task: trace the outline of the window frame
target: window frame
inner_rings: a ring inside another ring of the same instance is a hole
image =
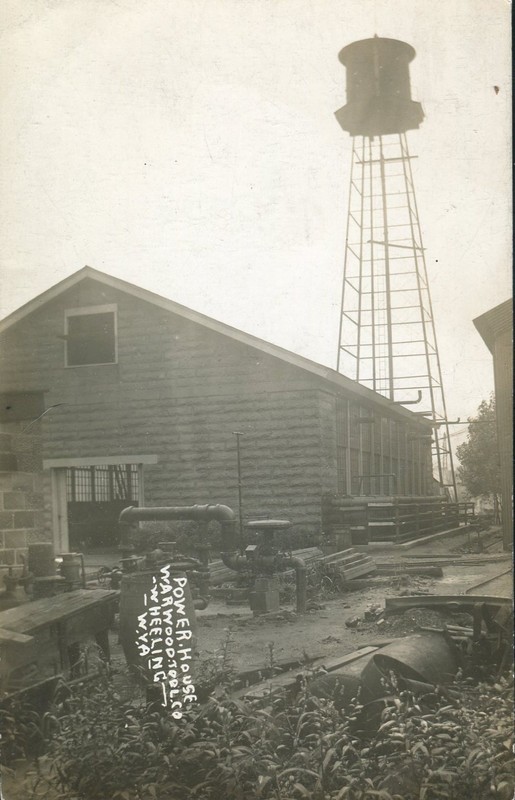
[[[82,307],[65,309],[64,326],[64,363],[65,367],[70,369],[103,366],[110,366],[118,364],[118,337],[117,314],[117,304],[106,304],[102,305],[86,306]],[[68,320],[72,317],[92,315],[102,313],[113,313],[114,337],[114,360],[106,362],[93,362],[85,364],[72,364],[68,363],[68,343],[69,329]]]

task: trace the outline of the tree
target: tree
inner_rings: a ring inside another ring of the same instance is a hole
[[[499,450],[498,445],[496,419],[495,399],[492,394],[489,401],[484,400],[478,408],[477,416],[469,419],[468,438],[464,443],[457,447],[456,453],[461,465],[458,469],[458,476],[471,496],[477,498],[493,498],[495,521],[499,522],[501,483]]]

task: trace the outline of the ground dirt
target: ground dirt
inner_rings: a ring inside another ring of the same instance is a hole
[[[431,609],[417,609],[387,618],[381,622],[377,619],[366,621],[362,617],[372,606],[383,610],[385,598],[405,595],[432,594],[456,595],[463,594],[474,585],[492,578],[510,567],[512,558],[508,555],[500,561],[501,549],[494,533],[490,536],[483,534],[483,553],[467,552],[477,550],[477,542],[466,532],[449,539],[437,539],[402,552],[380,551],[371,554],[377,563],[394,565],[398,571],[396,575],[374,576],[349,583],[347,591],[337,596],[317,596],[304,616],[299,616],[294,612],[295,604],[285,605],[279,613],[254,617],[246,604],[235,607],[220,601],[212,601],[206,610],[198,613],[198,646],[201,657],[220,656],[223,643],[229,638],[231,665],[235,671],[268,666],[271,658],[276,662],[299,659],[343,655],[375,641],[411,633],[420,626],[441,627],[448,618]],[[417,557],[423,562],[425,556],[460,561],[443,565],[443,578],[430,578],[404,574],[402,565],[407,559],[412,563]],[[356,627],[347,627],[345,623],[359,618]],[[486,551],[486,544],[493,546]]]
[[[480,535],[464,532],[454,536],[437,539],[403,550],[376,550],[370,554],[378,564],[387,564],[396,568],[396,574],[385,576],[376,575],[349,583],[346,591],[336,596],[325,596],[321,593],[309,602],[307,613],[301,616],[296,614],[292,603],[282,606],[279,613],[254,617],[247,604],[231,606],[220,600],[212,600],[207,609],[197,613],[198,647],[200,658],[205,661],[222,660],[224,644],[228,646],[228,662],[234,673],[252,669],[258,670],[287,661],[303,661],[306,657],[326,659],[346,654],[366,645],[415,632],[422,626],[441,628],[445,622],[463,625],[471,624],[468,615],[450,615],[434,609],[413,609],[388,617],[382,614],[385,598],[407,595],[428,594],[461,595],[476,585],[507,571],[511,566],[511,555],[501,553],[500,536],[494,531]],[[32,770],[26,763],[19,763],[17,774],[3,775],[4,800],[24,800],[23,775]],[[422,561],[439,558],[443,571],[443,578],[432,578],[407,575],[402,568],[406,561]],[[126,680],[125,662],[116,631],[112,631],[111,642],[115,678],[120,681]],[[371,619],[364,619],[365,612],[373,610],[379,615]],[[46,800],[57,800],[63,795],[49,793]],[[512,586],[510,574],[504,585]]]

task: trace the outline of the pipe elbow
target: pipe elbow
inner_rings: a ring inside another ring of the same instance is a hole
[[[236,517],[235,512],[228,506],[222,504],[206,505],[206,516],[210,519],[222,522],[236,522]]]
[[[131,524],[134,522],[133,518],[133,514],[135,507],[131,506],[122,510],[119,517],[119,523]]]
[[[297,556],[290,556],[285,559],[285,564],[292,567],[295,571],[306,571],[307,567],[305,561],[301,558]]]
[[[240,572],[245,570],[248,566],[248,560],[243,556],[236,552],[221,552],[221,558],[224,565],[233,570]]]

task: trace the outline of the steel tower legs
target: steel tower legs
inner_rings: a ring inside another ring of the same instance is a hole
[[[341,372],[398,403],[412,403],[420,397],[419,412],[432,419],[434,434],[433,450],[434,464],[440,484],[448,489],[452,500],[457,500],[456,485],[439,356],[425,258],[409,152],[405,133],[391,136],[354,137],[348,207],[337,368]]]

